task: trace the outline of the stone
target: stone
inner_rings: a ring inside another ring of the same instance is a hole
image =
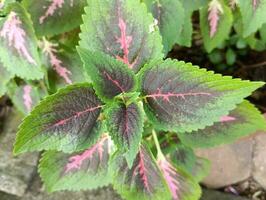
[[[258,134],[257,134],[255,138],[254,137],[255,143],[253,157],[253,161],[254,165],[253,166],[253,170],[252,175],[254,180],[258,182],[265,190],[266,188],[266,132],[262,132]]]
[[[202,184],[209,188],[220,188],[234,184],[243,181],[251,176],[252,165],[253,138],[245,138],[238,141],[232,144],[224,145],[213,148],[205,149],[197,149],[196,154],[201,157],[204,157],[211,161],[211,167],[209,175],[202,181]]]
[[[9,115],[6,121],[3,131],[0,136],[0,150],[1,148],[0,155],[0,191],[8,193],[14,195],[19,196],[23,196],[33,175],[36,173],[35,171],[38,160],[38,153],[32,153],[24,154],[14,157],[13,154],[13,146],[15,139],[17,128],[20,123],[22,119],[22,116],[14,111],[12,111]]]
[[[33,180],[26,194],[20,199],[18,200],[121,200],[121,198],[115,192],[111,187],[106,187],[91,191],[85,191],[73,192],[67,191],[61,192],[47,193],[44,188],[38,175]]]
[[[239,196],[226,193],[219,192],[219,191],[204,189],[203,192],[201,199],[202,200],[247,200],[249,199]]]

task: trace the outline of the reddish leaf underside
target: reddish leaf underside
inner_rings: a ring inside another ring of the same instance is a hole
[[[32,87],[29,85],[27,85],[23,87],[23,100],[24,106],[25,106],[27,111],[30,112],[32,108],[32,104],[33,104],[31,96]]]
[[[25,58],[30,64],[37,65],[36,61],[33,58],[30,54],[26,46],[26,33],[22,27],[22,22],[17,14],[13,11],[11,11],[7,18],[7,20],[5,21],[3,26],[1,30],[0,31],[0,37],[1,37],[5,40],[7,40],[9,47],[15,48],[15,49],[19,55],[20,56]]]

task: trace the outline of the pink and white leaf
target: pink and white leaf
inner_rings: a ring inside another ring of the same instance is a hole
[[[72,80],[70,79],[70,75],[73,73],[64,66],[63,65],[63,61],[59,59],[57,55],[56,55],[58,52],[55,47],[59,46],[58,45],[47,41],[48,40],[44,40],[43,43],[43,52],[48,55],[49,61],[54,70],[55,70],[60,77],[64,79],[64,81],[68,84],[72,84]]]
[[[223,9],[221,3],[217,0],[213,0],[209,3],[208,14],[208,18],[210,30],[210,32],[209,34],[211,38],[214,37],[215,33],[217,32],[219,20],[220,20],[220,15],[223,14]]]
[[[52,0],[50,4],[46,10],[44,15],[42,15],[39,19],[39,23],[42,24],[44,23],[45,19],[46,19],[50,16],[53,16],[57,10],[61,9],[59,8],[63,8],[62,7],[65,2],[65,0]],[[70,5],[72,8],[73,4],[73,0],[70,1]]]
[[[66,166],[65,167],[65,173],[68,173],[72,171],[79,170],[86,160],[89,160],[93,162],[95,159],[96,155],[99,162],[102,162],[104,150],[105,143],[108,143],[108,149],[110,149],[110,137],[107,135],[103,135],[101,139],[94,145],[93,146],[82,153],[81,154],[70,157]],[[107,151],[110,152],[110,150]]]
[[[164,177],[171,192],[173,200],[181,200],[180,193],[180,183],[178,179],[179,179],[179,175],[175,168],[164,158],[162,158],[158,160],[158,165],[161,170]]]
[[[10,47],[15,48],[15,49],[20,56],[25,58],[30,64],[37,65],[36,61],[33,58],[30,54],[27,48],[26,43],[26,38],[27,36],[25,31],[22,27],[22,22],[17,14],[13,11],[11,11],[6,20],[1,30],[0,31],[0,37],[7,41],[9,46]]]
[[[33,102],[31,96],[32,86],[28,85],[25,85],[23,88],[23,101],[24,105],[26,108],[27,112],[30,112],[32,108],[33,104]]]
[[[252,5],[254,12],[256,10],[260,2],[260,0],[252,0]]]

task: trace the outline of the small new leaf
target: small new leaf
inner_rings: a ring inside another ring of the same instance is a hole
[[[126,105],[123,103],[115,103],[107,110],[107,123],[108,129],[112,138],[114,142],[118,147],[119,151],[123,153],[128,163],[129,167],[131,167],[134,161],[139,149],[143,128],[144,119],[143,112],[139,104],[133,103]]]
[[[123,63],[109,56],[99,52],[91,52],[85,49],[78,49],[80,55],[82,59],[87,73],[90,77],[93,82],[93,85],[96,91],[97,95],[103,100],[108,102],[112,100],[116,96],[122,93],[127,93],[135,90],[136,86],[136,82],[134,73]]]
[[[229,111],[235,108],[241,101],[255,90],[265,83],[259,82],[255,82],[243,81],[239,79],[233,79],[228,76],[222,76],[191,65],[191,64],[167,59],[166,61],[155,61],[146,66],[139,75],[139,79],[141,83],[141,87],[143,98],[145,99],[144,108],[148,117],[157,129],[166,130],[177,132],[190,132],[194,130],[201,129],[212,124],[220,119],[221,116],[227,115]]]
[[[92,144],[98,139],[101,126],[101,122],[97,121],[103,105],[96,95],[90,84],[83,84],[72,85],[60,90],[55,94],[47,97],[31,112],[29,116],[25,118],[20,127],[18,132],[14,149],[14,154],[22,153],[27,151],[42,150],[55,150],[67,152],[71,152],[83,150]]]
[[[108,166],[111,150],[111,140],[107,135],[103,135],[98,141],[98,142],[88,149],[80,153],[70,154],[60,153],[62,152],[49,151],[43,154],[43,156],[40,162],[39,169],[40,175],[42,179],[47,190],[51,192],[62,190],[73,190],[77,191],[87,189],[95,189],[99,187],[105,186],[111,183],[112,178],[111,173],[108,168]]]

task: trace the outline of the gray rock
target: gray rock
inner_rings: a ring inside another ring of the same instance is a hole
[[[112,188],[108,187],[105,187],[97,190],[89,191],[71,192],[67,191],[61,192],[57,192],[49,194],[47,193],[42,185],[40,178],[36,176],[33,181],[26,194],[25,194],[23,198],[19,199],[20,200],[122,200],[119,197]]]
[[[254,180],[258,182],[265,190],[266,188],[266,132],[262,132],[259,134],[257,134],[254,140],[255,140],[253,163],[254,163],[253,167],[253,171],[252,173]]]
[[[12,152],[13,150],[13,146],[15,139],[17,128],[21,121],[22,118],[23,117],[13,111],[11,112],[6,121],[3,131],[0,136],[0,147],[1,151],[0,152],[0,191],[2,191],[13,195],[22,196],[25,192],[31,179],[34,174],[38,159],[38,154],[34,153],[19,155],[21,156],[14,157]]]
[[[221,192],[212,190],[203,190],[203,194],[202,195],[201,200],[249,200],[246,198],[242,197]]]
[[[225,145],[213,148],[205,149],[197,149],[196,152],[197,155],[209,159],[211,162],[211,169],[209,175],[204,179],[202,183],[209,188],[219,188],[234,184],[242,181],[250,177],[252,168],[252,162],[253,138],[246,138],[233,143],[234,144]]]

